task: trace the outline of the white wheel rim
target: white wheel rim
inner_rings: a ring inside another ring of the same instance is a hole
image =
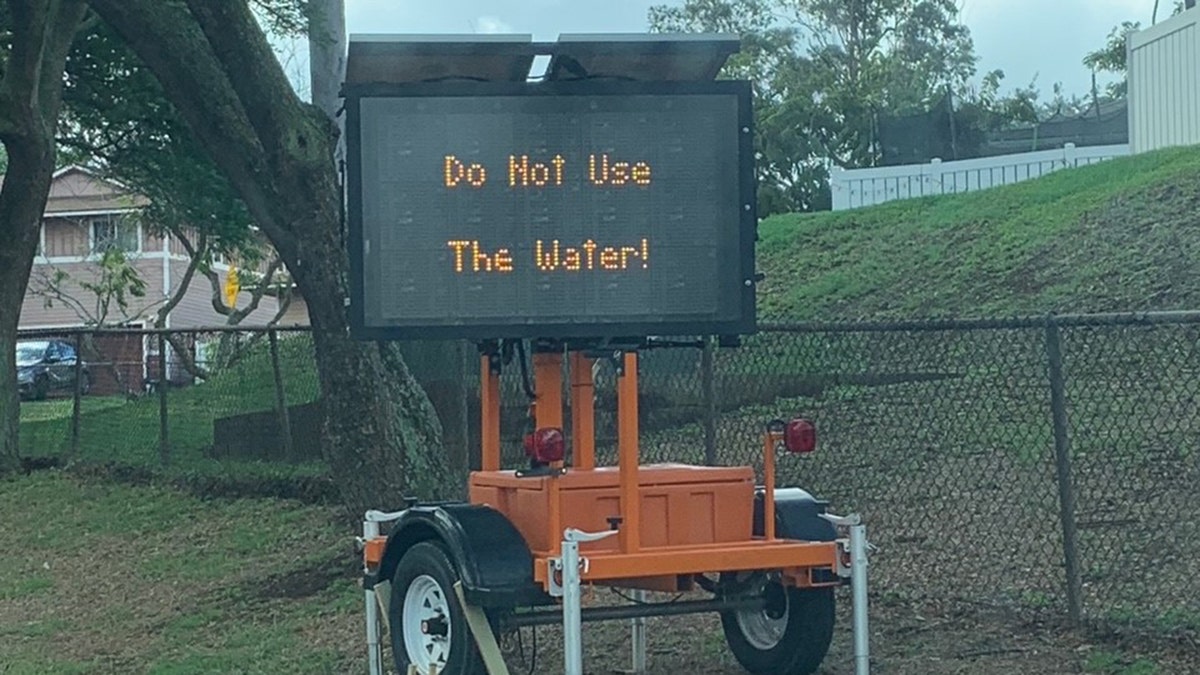
[[[439,673],[443,670],[449,656],[451,643],[450,610],[444,591],[435,579],[427,575],[420,575],[411,582],[405,594],[402,613],[402,628],[405,646],[409,661],[423,672],[428,672],[431,666],[437,665]]]
[[[788,621],[789,609],[786,591],[783,595],[784,610],[778,618],[770,615],[766,607],[756,610],[740,610],[736,612],[736,619],[740,630],[750,645],[759,650],[770,650],[779,644],[785,633]]]

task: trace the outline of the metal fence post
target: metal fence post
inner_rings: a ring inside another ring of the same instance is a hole
[[[1046,324],[1046,348],[1051,392],[1051,404],[1057,481],[1059,496],[1069,618],[1073,626],[1079,625],[1082,617],[1081,594],[1081,580],[1079,567],[1078,540],[1075,518],[1075,499],[1068,430],[1060,327],[1051,317]]]
[[[167,337],[165,332],[160,332],[158,336],[159,366],[158,388],[159,394],[160,440],[159,452],[161,466],[168,466],[170,462],[170,456],[168,422],[167,388],[168,384],[167,369]]]
[[[70,438],[70,460],[78,459],[79,453],[80,430],[81,420],[82,379],[83,348],[83,338],[82,333],[77,333],[74,340],[75,354],[75,361],[73,365],[74,378],[73,397],[73,403]]]
[[[706,465],[713,466],[717,464],[717,433],[716,424],[718,411],[716,403],[715,380],[714,347],[712,339],[705,337],[701,357],[701,379],[703,406],[705,461]]]
[[[283,382],[278,350],[277,331],[270,329],[268,336],[273,372],[276,401],[277,418],[280,429],[281,439],[285,456],[289,459],[294,458],[293,442],[289,416]]]

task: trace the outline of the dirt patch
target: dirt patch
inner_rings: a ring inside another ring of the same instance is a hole
[[[151,468],[117,463],[89,463],[72,464],[69,469],[72,474],[81,478],[133,486],[167,486],[201,498],[250,499],[282,499],[317,505],[335,504],[337,496],[336,488],[329,476],[261,476],[209,475],[194,473],[168,474]]]
[[[244,586],[244,592],[247,597],[262,599],[298,599],[314,596],[329,588],[336,580],[351,577],[355,568],[356,558],[348,555],[339,555],[305,566],[273,574],[263,580],[250,582]]]

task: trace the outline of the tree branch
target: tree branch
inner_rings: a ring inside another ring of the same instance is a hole
[[[181,335],[175,332],[166,333],[166,338],[171,347],[179,357],[181,364],[188,373],[194,377],[202,379],[208,379],[211,375],[206,369],[197,364],[192,352],[183,341]]]
[[[281,293],[280,302],[275,316],[268,322],[268,326],[274,326],[280,322],[290,308],[294,296],[293,292],[289,286],[287,291]]]
[[[212,53],[223,70],[261,144],[268,153],[268,160],[276,164],[288,150],[296,151],[296,142],[290,137],[296,128],[293,119],[302,112],[302,103],[279,67],[256,67],[256,63],[275,65],[277,58],[246,2],[213,2],[209,0],[186,0],[192,15],[207,39]],[[244,72],[249,68],[256,70],[255,76],[247,77]]]
[[[231,308],[232,312],[229,318],[229,325],[237,325],[258,308],[262,299],[276,274],[282,266],[282,261],[277,255],[272,261],[259,284],[251,292],[251,302],[244,308],[239,310]]]
[[[29,291],[32,295],[43,298],[43,306],[50,309],[55,301],[67,307],[86,325],[94,325],[98,323],[95,318],[79,300],[63,290],[62,285],[70,277],[65,273],[55,269],[53,277],[43,268],[39,267],[37,273],[31,280]]]
[[[164,327],[168,316],[183,299],[197,270],[202,263],[207,252],[208,242],[207,235],[201,231],[199,239],[198,247],[193,247],[181,228],[173,225],[169,229],[168,234],[186,242],[184,246],[189,256],[189,263],[181,280],[168,301],[158,312],[156,327],[160,328]]]

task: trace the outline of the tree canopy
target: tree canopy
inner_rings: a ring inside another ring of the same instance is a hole
[[[437,497],[457,488],[447,478],[439,421],[428,399],[393,346],[355,341],[350,337],[346,307],[348,262],[341,222],[341,192],[335,160],[336,127],[325,111],[301,100],[290,83],[258,19],[246,1],[213,3],[206,0],[90,0],[90,5],[153,76],[203,154],[238,195],[256,226],[267,236],[305,298],[312,327],[325,421],[321,444],[350,512],[382,507],[404,490]],[[290,11],[308,6],[295,0],[260,1],[257,6],[270,21],[288,22],[307,15]]]
[[[954,0],[880,0],[872,2],[847,2],[843,0],[687,0],[680,5],[656,5],[648,11],[651,31],[730,32],[743,37],[743,51],[730,61],[724,76],[751,79],[755,85],[760,173],[760,210],[765,214],[793,210],[817,210],[829,207],[828,172],[831,166],[856,167],[873,165],[879,154],[874,122],[879,111],[899,113],[925,110],[948,91],[965,92],[976,62],[969,30],[960,22]]]

